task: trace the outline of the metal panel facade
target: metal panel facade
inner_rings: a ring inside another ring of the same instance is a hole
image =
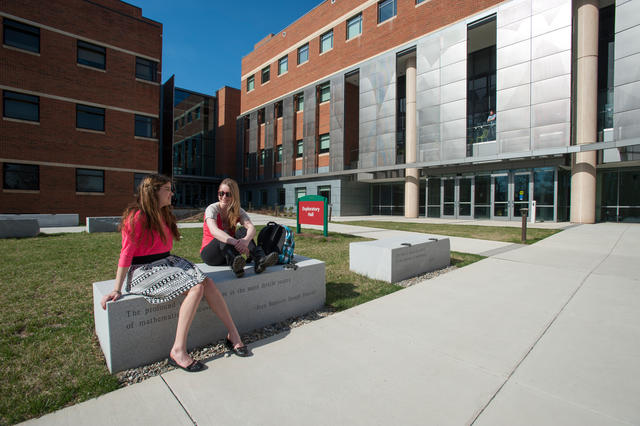
[[[282,176],[292,176],[293,164],[293,146],[294,142],[293,134],[295,114],[293,106],[293,96],[289,96],[283,99],[283,141],[282,139],[283,149],[282,168],[281,172]]]
[[[309,86],[304,89],[304,113],[303,146],[304,144],[303,169],[305,174],[311,174],[316,172],[316,138],[317,116],[317,110],[316,95],[317,91],[316,86]]]
[[[331,78],[330,87],[331,98],[330,107],[330,171],[339,171],[344,169],[344,77],[338,73]]]

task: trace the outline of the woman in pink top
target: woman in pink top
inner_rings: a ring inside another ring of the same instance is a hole
[[[219,186],[218,195],[219,202],[209,205],[205,211],[203,229],[203,237],[201,251],[201,257],[206,264],[214,266],[219,265],[229,265],[238,278],[243,276],[246,261],[243,255],[253,258],[255,273],[260,273],[277,262],[278,253],[273,252],[266,256],[262,247],[256,245],[253,240],[256,230],[245,210],[240,207],[239,190],[237,183],[233,179],[225,178]]]
[[[186,296],[180,307],[175,341],[169,355],[169,364],[190,372],[195,372],[204,368],[203,364],[190,357],[186,350],[188,332],[203,294],[213,311],[222,321],[229,330],[225,343],[233,352],[240,356],[248,356],[248,350],[242,341],[223,298],[213,281],[209,278],[196,266],[188,260],[170,254],[174,239],[180,239],[175,217],[171,210],[171,199],[173,194],[170,179],[165,176],[153,174],[145,177],[139,185],[136,202],[126,209],[121,220],[122,240],[122,247],[113,291],[101,299],[102,308],[106,309],[107,302],[120,299],[123,283],[128,293],[142,295],[149,303],[164,303],[182,294]]]

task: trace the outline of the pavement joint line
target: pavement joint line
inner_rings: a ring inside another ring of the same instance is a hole
[[[478,419],[486,409],[510,380],[517,370],[537,345],[540,340],[545,336],[547,332],[556,321],[560,314],[564,311],[566,307],[573,299],[577,293],[583,286],[586,281],[603,262],[610,257],[616,247],[619,243],[623,236],[630,227],[626,227],[621,233],[607,255],[588,272],[560,309],[544,329],[537,339],[533,343],[529,349],[508,375],[504,381],[487,402],[479,411],[470,423],[470,425],[474,425]]]
[[[194,426],[197,426],[197,423],[190,414],[182,403],[178,397],[174,392],[171,387],[166,381],[163,375],[161,373],[160,377],[161,379],[164,383],[175,399],[188,417],[190,419]]]

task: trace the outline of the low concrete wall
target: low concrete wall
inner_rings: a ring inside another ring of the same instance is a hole
[[[78,226],[79,222],[79,214],[0,214],[0,219],[36,219],[38,222],[40,227],[61,227]]]
[[[86,217],[86,228],[88,233],[109,232],[118,232],[118,227],[121,220],[121,216],[110,216],[106,217]]]
[[[34,237],[38,235],[40,231],[39,225],[37,219],[0,219],[0,238],[15,238]]]
[[[281,265],[270,267],[263,273],[255,275],[252,264],[247,266],[244,278],[236,278],[230,268],[225,266],[212,267],[202,264],[197,264],[208,276],[212,278],[223,295],[238,329],[242,333],[324,307],[326,294],[325,283],[325,263],[318,260],[296,256],[298,270],[286,269]],[[106,311],[101,308],[100,300],[113,289],[114,280],[93,283],[95,329],[109,370],[115,372],[151,363],[167,357],[174,341],[180,304],[184,300],[182,296],[164,304],[150,304],[141,296],[124,294],[119,301],[108,303]],[[227,329],[211,310],[203,298],[189,332],[188,347],[192,348],[212,343],[226,336]]]
[[[373,241],[350,243],[349,254],[350,270],[368,277],[392,283],[396,282],[449,266],[450,262],[450,242],[448,238],[437,237],[426,234],[421,235],[408,235],[404,237],[387,238]]]

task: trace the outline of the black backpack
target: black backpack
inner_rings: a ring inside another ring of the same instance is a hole
[[[266,226],[261,230],[258,236],[258,245],[262,247],[266,255],[276,251],[279,255],[278,260],[279,264],[291,265],[296,269],[293,261],[295,244],[293,232],[286,226],[278,224],[274,222],[268,222]]]

